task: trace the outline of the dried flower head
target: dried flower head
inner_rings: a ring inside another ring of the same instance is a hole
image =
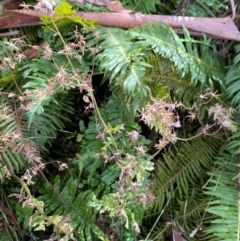
[[[137,146],[139,147],[135,147],[135,148],[137,151],[139,155],[145,155],[146,152],[145,151],[143,147],[144,146]]]
[[[19,62],[17,63],[21,63],[25,58],[26,60],[26,55],[25,55],[21,53],[17,52],[14,56],[14,58]]]
[[[43,59],[50,60],[52,58],[53,52],[49,44],[45,44],[42,46],[43,52]]]
[[[168,139],[168,140],[172,138],[172,134],[174,130],[174,128],[178,128],[181,127],[180,120],[179,122],[179,117],[176,113],[176,108],[180,106],[182,104],[173,103],[169,103],[164,100],[158,100],[152,97],[151,96],[152,103],[147,104],[142,110],[140,115],[143,122],[160,133],[163,137],[163,139]]]
[[[231,119],[231,115],[233,111],[233,109],[231,108],[225,108],[220,105],[217,103],[216,102],[215,106],[211,106],[209,109],[208,114],[209,112],[209,116],[213,115],[213,117],[214,121],[215,121],[223,127],[227,128],[231,128],[233,127],[233,123]]]
[[[137,141],[139,136],[139,132],[138,132],[134,130],[130,132],[127,132],[127,134],[131,142],[133,142]]]
[[[34,7],[35,9],[40,11],[44,13],[51,14],[53,13],[54,9],[56,6],[57,5],[55,0],[39,0],[37,4]]]

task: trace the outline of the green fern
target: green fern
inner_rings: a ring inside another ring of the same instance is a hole
[[[16,110],[12,109],[11,105],[9,100],[5,94],[1,94],[1,104],[0,102],[1,110],[1,119],[0,123],[1,137],[0,143],[1,147],[0,166],[1,166],[0,171],[0,181],[3,181],[7,173],[11,176],[11,173],[15,172],[19,172],[26,164],[26,152],[32,150],[32,151],[36,150],[33,142],[32,148],[28,145],[32,142],[25,139],[27,136],[27,132],[23,125],[27,123],[23,120],[21,123],[21,117],[20,113],[16,113]]]
[[[124,90],[129,94],[133,94],[136,89],[141,89],[141,95],[145,97],[150,89],[147,84],[152,81],[145,74],[147,67],[151,67],[144,59],[144,49],[147,47],[141,42],[132,42],[130,35],[125,31],[120,29],[108,28],[100,28],[96,30],[99,35],[99,41],[89,41],[89,45],[96,44],[103,50],[96,57],[96,61],[99,65],[99,69],[103,71],[105,78],[109,78],[111,84],[116,77],[120,76],[124,76],[124,84],[123,82]]]
[[[171,101],[171,97],[175,99],[179,102],[179,101],[183,102],[186,106],[190,106],[192,103],[197,101],[198,95],[201,91],[201,86],[197,85],[197,87],[190,83],[190,76],[186,74],[183,78],[181,73],[173,64],[170,59],[167,59],[155,54],[150,54],[147,59],[147,62],[151,64],[153,68],[147,70],[147,74],[153,81],[150,86],[152,95],[160,99],[162,98]],[[172,93],[170,97],[170,92]]]
[[[70,210],[70,220],[71,224],[78,229],[79,234],[78,239],[83,240],[86,235],[90,240],[94,240],[94,236],[91,232],[95,233],[98,237],[102,237],[101,230],[96,226],[96,222],[100,210],[109,211],[111,206],[108,202],[112,203],[114,201],[111,197],[111,193],[116,193],[120,187],[116,182],[121,172],[120,168],[113,162],[104,165],[105,159],[100,155],[105,149],[107,154],[114,156],[114,145],[110,138],[107,138],[108,142],[104,141],[96,137],[104,130],[101,122],[97,121],[97,116],[93,116],[87,128],[84,132],[84,138],[81,144],[81,154],[77,154],[77,158],[72,165],[71,172],[64,176],[56,176],[53,184],[59,195],[52,191],[52,187],[45,183],[39,190],[41,194],[39,200],[44,201],[46,214],[56,216],[67,216]],[[115,132],[114,138],[118,146],[122,146],[124,154],[136,152],[126,135],[127,130],[139,129],[137,124],[124,121],[123,116],[119,110],[118,103],[111,98],[100,110],[102,117],[108,124],[109,128],[114,128],[124,122],[128,125],[123,132]],[[143,210],[142,204],[135,200],[136,204],[131,206],[130,198],[130,204],[126,208],[130,220],[132,220],[132,213],[134,209],[139,208],[139,214],[135,214],[135,219],[140,220]],[[150,163],[145,161],[148,155],[144,158],[139,155],[138,162],[143,164],[145,169],[150,169]],[[140,137],[137,144],[144,146],[149,143],[144,137]],[[141,174],[140,169],[136,177],[137,181]],[[142,188],[146,189],[147,179]],[[115,205],[113,208],[116,209]]]
[[[123,5],[126,6],[127,9],[133,10],[137,12],[148,13],[152,13],[156,11],[156,7],[160,4],[160,1],[156,0],[122,0]]]
[[[212,17],[216,17],[217,12],[218,13],[222,13],[220,12],[225,11],[228,9],[227,5],[229,2],[225,0],[224,1],[214,0],[198,0],[191,4],[190,4],[187,10],[187,15],[191,16],[200,17],[205,17],[209,16]]]
[[[239,226],[240,222],[239,214],[240,212],[238,203],[239,197],[239,191],[236,187],[236,181],[232,179],[236,174],[236,165],[230,162],[232,161],[231,155],[225,153],[220,156],[219,160],[215,164],[218,169],[214,172],[210,173],[210,178],[205,193],[211,197],[208,208],[206,210],[210,213],[214,215],[211,221],[211,226],[205,230],[209,235],[218,237],[217,241],[218,240],[224,240],[233,241],[240,240],[240,230]],[[239,175],[233,179],[237,179]]]
[[[0,52],[1,56],[0,61],[2,62],[4,57],[11,58],[13,56],[13,52],[11,48],[9,48],[9,46],[5,43],[9,40],[7,38],[3,38],[0,42],[0,47],[1,45]]]
[[[227,91],[228,96],[230,97],[234,106],[239,109],[240,105],[240,93],[239,95],[240,86],[239,88],[240,82],[240,77],[239,79],[240,73],[240,44],[239,44],[237,45],[236,46],[236,56],[233,64],[229,69],[226,77]]]
[[[94,224],[97,218],[96,215],[91,208],[88,208],[88,203],[92,198],[93,193],[92,190],[78,190],[78,186],[79,186],[81,182],[78,178],[74,180],[71,176],[67,182],[61,180],[60,176],[56,176],[54,180],[54,187],[59,193],[59,197],[47,183],[41,188],[39,190],[41,194],[38,200],[44,201],[45,207],[45,214],[49,215],[50,214],[54,216],[61,216],[68,217],[70,214],[71,225],[77,228],[79,236],[78,235],[79,240],[85,240],[85,236],[87,234],[88,240],[92,240],[91,238],[92,236],[91,231],[97,234],[99,239],[103,240],[103,235],[99,228]],[[98,192],[102,191],[98,188]],[[97,195],[97,191],[94,193]]]
[[[196,224],[201,222],[205,208],[209,199],[203,195],[202,186],[205,182],[207,180],[206,171],[211,169],[213,161],[213,156],[218,154],[219,150],[219,143],[216,141],[212,142],[212,138],[196,138],[191,141],[181,144],[177,147],[174,147],[173,150],[167,153],[163,154],[163,160],[158,161],[156,165],[156,173],[153,178],[152,183],[152,189],[157,191],[155,194],[156,198],[151,213],[155,214],[148,217],[149,211],[146,214],[146,222],[154,223],[159,213],[163,210],[167,213],[171,212],[171,220],[161,219],[160,226],[155,227],[151,236],[155,240],[162,240],[163,234],[176,223],[180,225],[183,235],[188,237],[195,228],[196,230]],[[170,203],[166,208],[166,210],[163,209],[166,203]],[[167,221],[172,223],[166,226]],[[198,237],[203,236],[198,233]]]
[[[190,73],[191,79],[191,84],[200,84],[202,87],[207,86],[214,88],[215,82],[220,84],[221,88],[224,89],[224,73],[222,63],[217,55],[217,51],[211,44],[211,39],[205,39],[201,42],[193,40],[190,36],[186,28],[183,28],[184,32],[184,39],[182,39],[169,27],[163,25],[153,24],[148,24],[141,27],[138,27],[132,30],[129,30],[129,33],[135,38],[142,40],[148,44],[153,49],[155,53],[161,55],[162,57],[170,59],[177,68],[182,74],[184,76]],[[201,49],[199,52],[199,48]]]
[[[188,196],[189,191],[189,187],[197,178],[199,185],[202,181],[203,184],[203,173],[205,169],[210,169],[212,164],[212,158],[209,158],[213,153],[218,154],[219,143],[215,141],[211,146],[209,145],[210,141],[209,139],[202,139],[198,138],[195,140],[184,143],[178,148],[174,148],[175,150],[163,155],[164,161],[158,162],[157,167],[157,174],[155,179],[154,177],[154,185],[158,186],[157,197],[156,199],[155,210],[160,210],[163,206],[164,200],[168,197],[168,193],[174,193],[175,188],[174,184],[177,183],[177,194],[180,199],[184,196]],[[193,151],[192,155],[186,155],[186,153]]]

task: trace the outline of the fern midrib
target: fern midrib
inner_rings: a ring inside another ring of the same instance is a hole
[[[191,55],[187,52],[175,47],[176,46],[171,44],[171,43],[163,41],[162,39],[156,38],[150,35],[149,35],[142,33],[141,32],[141,36],[143,36],[143,38],[147,39],[151,38],[152,40],[157,42],[161,42],[169,46],[171,47],[169,48],[173,48],[177,51],[181,53],[191,59],[191,58],[195,60],[200,63],[207,68],[218,71],[219,72],[224,73],[224,70],[223,69],[215,68],[211,65],[211,68],[209,68],[209,65],[208,65],[200,59],[195,57],[196,56]]]
[[[190,82],[184,81],[182,80],[184,79],[173,77],[168,76],[164,75],[160,75],[162,74],[156,76],[160,78],[165,78],[171,80],[175,83],[183,85],[187,87],[191,87],[192,89],[196,90]]]
[[[142,1],[143,0],[138,0],[138,1],[134,8],[132,9],[135,10],[136,10]],[[146,1],[147,0],[145,0],[145,1]]]
[[[192,211],[186,213],[185,211],[182,215],[181,215],[174,219],[174,221],[178,220],[182,218],[185,219],[183,218],[187,219],[185,218],[192,215],[190,214],[194,214],[195,211],[196,213],[196,211],[201,209],[205,207],[207,203],[205,200],[203,201],[202,201],[199,205],[195,206],[195,208],[191,210]]]
[[[132,65],[130,65],[127,57],[124,52],[120,46],[119,42],[118,42],[114,36],[114,35],[111,34],[111,30],[110,32],[108,27],[106,30],[109,34],[115,43],[117,46],[118,44],[118,48],[124,57],[129,69],[130,69],[130,73],[131,71],[134,75],[136,80],[137,80],[138,84],[139,87],[140,83],[140,82],[135,71],[133,70]]]
[[[201,159],[199,158],[195,158],[193,157],[188,160],[193,160],[191,161],[178,171],[177,171],[175,175],[166,182],[165,183],[156,193],[156,195],[162,192],[162,190],[164,190],[169,184],[169,183],[173,182],[173,180],[177,179],[177,177],[181,175],[188,167],[192,165],[195,161],[196,160],[200,162],[201,162]],[[201,156],[203,152],[204,154],[204,150],[208,149],[210,147],[207,145],[206,144],[205,148],[201,149],[201,153],[200,151],[198,155],[194,155],[197,157]]]

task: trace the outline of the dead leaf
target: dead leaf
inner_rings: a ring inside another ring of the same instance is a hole
[[[21,235],[22,235],[22,231],[20,226],[15,216],[10,209],[8,209],[1,201],[0,204],[0,208],[3,212],[9,216],[9,218],[13,221],[15,226],[18,230],[20,234]]]
[[[19,5],[24,1],[20,0],[3,0],[5,1],[1,1],[0,4],[6,9],[15,9],[19,8]]]
[[[22,13],[20,12],[13,12],[16,10],[5,10],[1,16],[0,14],[0,29],[5,29],[17,27],[30,26],[40,24],[40,21],[38,16],[35,16],[28,14],[26,16],[25,12],[27,11],[23,10],[19,10],[17,11],[22,11]],[[29,10],[27,10],[31,13],[33,11]]]
[[[123,7],[121,2],[118,0],[117,1],[109,2],[107,6],[107,7],[111,12],[126,13],[132,13],[135,11],[128,10]]]
[[[181,237],[180,229],[176,226],[174,227],[173,228],[173,234],[172,232],[173,237],[173,241],[182,241],[182,235]]]

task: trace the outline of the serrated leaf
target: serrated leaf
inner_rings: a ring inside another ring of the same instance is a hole
[[[56,7],[54,12],[57,14],[62,15],[60,14],[65,15],[71,15],[76,13],[75,9],[74,11],[71,5],[65,0],[62,0],[64,1],[60,1],[62,2]]]

